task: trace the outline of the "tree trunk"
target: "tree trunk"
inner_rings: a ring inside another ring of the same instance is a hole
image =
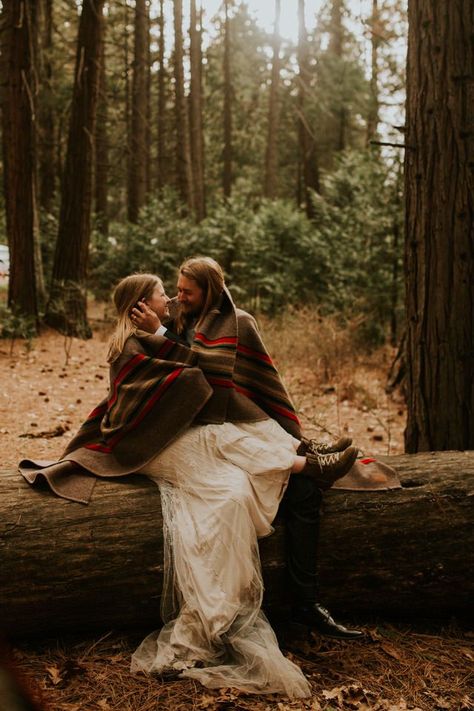
[[[98,228],[102,234],[107,235],[109,222],[108,217],[108,172],[109,167],[108,150],[108,110],[106,68],[105,37],[102,43],[101,54],[99,85],[99,93],[97,111],[97,121],[95,135],[95,210]]]
[[[379,49],[381,38],[380,38],[379,15],[378,0],[372,0],[372,12],[370,21],[371,41],[371,72],[369,102],[369,109],[367,119],[367,146],[376,137],[378,128],[379,118],[379,90],[378,86],[379,80],[378,59]]]
[[[302,176],[304,202],[307,215],[311,220],[314,216],[314,210],[311,199],[311,191],[320,192],[319,177],[319,171],[315,140],[305,114],[306,95],[309,87],[311,74],[309,64],[305,18],[305,7],[304,0],[298,0],[299,33],[298,38],[298,124],[299,146],[299,157],[301,165],[301,178]]]
[[[51,210],[56,188],[55,133],[54,98],[52,87],[52,67],[51,56],[53,49],[53,0],[42,0],[38,3],[38,7],[41,11],[40,72],[39,117],[39,180],[40,184],[39,197],[41,207],[47,212]]]
[[[146,63],[146,141],[145,145],[146,153],[145,159],[146,171],[146,195],[150,195],[152,191],[152,167],[151,160],[153,136],[152,133],[152,114],[151,97],[152,75],[152,60],[151,43],[152,23],[150,13],[150,7],[147,8],[147,40]]]
[[[159,64],[158,77],[158,107],[157,130],[158,134],[157,143],[157,185],[158,189],[162,189],[167,182],[166,155],[166,83],[167,75],[165,65],[165,27],[164,0],[160,0],[159,31],[158,64]]]
[[[343,74],[345,70],[344,61],[344,35],[343,14],[345,9],[344,4],[344,0],[332,0],[330,38],[328,50],[329,55],[336,59],[338,69],[339,79],[342,83],[344,79]],[[339,105],[336,109],[334,116],[337,125],[335,147],[336,151],[341,151],[345,150],[347,143],[348,121],[348,109],[343,105]]]
[[[130,8],[126,1],[123,5],[123,26],[124,30],[122,39],[123,53],[124,94],[125,92],[124,102],[125,124],[127,148],[126,153],[126,179],[127,201],[127,214],[129,210],[129,199],[131,192],[131,188],[130,184],[132,171],[131,170],[132,151],[131,138],[132,138],[131,105],[130,72],[130,33],[129,28],[130,24],[129,20]]]
[[[82,338],[92,337],[91,331],[87,320],[86,277],[90,232],[90,220],[92,201],[92,172],[94,136],[99,80],[99,72],[102,36],[102,12],[104,0],[84,0],[79,26],[73,94],[67,152],[64,171],[58,235],[54,260],[50,296],[46,316],[47,323],[66,335]]]
[[[229,13],[229,1],[225,0],[224,4],[225,12],[224,43],[224,56],[223,63],[224,85],[224,109],[223,107],[224,133],[223,164],[223,192],[225,197],[230,197],[232,188],[232,96],[233,92],[232,88],[231,67],[230,57],[231,49],[230,24]]]
[[[408,418],[405,442],[407,451],[474,449],[474,225],[474,194],[472,176],[474,157],[474,134],[472,128],[474,110],[472,37],[474,33],[474,17],[471,0],[442,4],[435,0],[413,0],[409,5],[409,21],[405,179],[406,231],[405,269],[406,275],[407,355],[408,364],[407,383]]]
[[[396,171],[395,193],[392,199],[392,253],[392,270],[390,293],[391,291],[390,326],[390,341],[392,346],[396,346],[399,340],[399,316],[400,298],[399,294],[400,288],[400,251],[402,232],[402,220],[403,178],[402,171],[403,167],[401,161],[398,159],[395,167]]]
[[[198,223],[206,216],[205,193],[203,124],[202,113],[202,64],[201,41],[202,28],[197,26],[198,22],[196,7],[196,0],[190,0],[190,49],[191,71],[190,112],[191,146],[191,152],[195,198],[195,213]]]
[[[328,53],[341,59],[343,57],[344,35],[344,31],[342,19],[344,8],[344,0],[332,0],[331,9],[331,21],[328,51]]]
[[[184,86],[183,53],[182,14],[182,0],[174,0],[174,24],[175,40],[174,63],[175,85],[175,100],[177,143],[176,150],[178,190],[183,200],[188,206],[190,211],[194,211],[194,195],[190,148],[188,113],[188,108],[185,95]]]
[[[147,179],[147,62],[149,37],[148,36],[148,8],[146,0],[136,0],[135,9],[134,58],[133,67],[132,90],[131,124],[130,147],[130,168],[128,206],[128,218],[130,222],[137,223],[140,209],[144,204],[146,199]]]
[[[7,232],[10,254],[10,272],[8,288],[8,304],[11,309],[23,315],[31,317],[37,324],[38,314],[38,292],[41,281],[41,264],[38,246],[39,232],[36,197],[36,149],[35,132],[36,72],[35,63],[36,31],[36,4],[30,0],[3,0],[1,43],[2,85],[2,123],[4,188]]]
[[[265,197],[274,198],[276,193],[278,156],[277,154],[279,122],[279,94],[280,72],[280,61],[279,57],[281,40],[279,32],[281,0],[275,0],[275,18],[273,38],[273,53],[271,82],[269,103],[268,124],[265,169],[264,192]]]
[[[89,507],[57,498],[48,490],[34,490],[15,472],[0,473],[0,541],[2,560],[0,571],[0,602],[3,630],[18,635],[150,625],[159,624],[159,602],[163,576],[163,549],[160,499],[157,487],[140,475],[113,481],[99,481]],[[393,617],[448,617],[453,614],[472,615],[474,598],[474,452],[447,452],[383,458],[398,470],[404,488],[385,492],[328,492],[325,496],[325,511],[322,523],[319,567],[323,600],[341,614],[372,616],[377,613]],[[260,542],[266,589],[266,608],[271,612],[285,608],[288,602],[285,578],[284,526],[278,518],[274,535]]]

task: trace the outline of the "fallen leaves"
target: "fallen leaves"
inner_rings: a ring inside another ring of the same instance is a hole
[[[54,686],[66,685],[75,677],[84,672],[84,668],[82,664],[73,659],[66,659],[61,665],[51,665],[46,667],[47,677],[48,682]]]
[[[383,640],[380,644],[381,649],[388,655],[395,659],[396,659],[400,661],[404,658],[400,652],[396,647],[391,644],[384,641]]]
[[[56,666],[52,666],[50,667],[46,667],[46,670],[48,674],[50,682],[55,686],[62,682],[62,679],[60,671]]]
[[[474,683],[474,670],[471,658],[474,654],[474,634],[467,632],[430,634],[418,633],[412,629],[387,625],[369,627],[366,642],[346,643],[318,638],[307,644],[304,657],[295,650],[290,657],[302,667],[313,687],[313,696],[307,699],[290,700],[281,696],[247,694],[232,688],[211,690],[203,687],[193,680],[180,680],[164,684],[144,674],[130,674],[130,656],[137,643],[137,635],[117,635],[109,632],[103,636],[62,647],[57,641],[34,652],[32,648],[15,650],[15,663],[28,678],[40,685],[46,705],[55,711],[157,711],[162,708],[171,711],[302,711],[474,711],[474,703],[471,693]]]
[[[378,697],[375,693],[364,688],[358,683],[336,687],[330,690],[322,690],[323,697],[331,702],[331,709],[340,709],[346,711],[409,711],[423,711],[419,707],[407,706],[407,702],[402,698],[395,705],[392,701]],[[326,706],[326,711],[330,711]]]

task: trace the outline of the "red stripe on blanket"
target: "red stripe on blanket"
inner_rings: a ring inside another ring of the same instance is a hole
[[[209,339],[200,332],[195,334],[194,339],[200,341],[205,344],[210,345],[215,345],[226,344],[233,345],[237,343],[237,337],[223,337],[216,339]]]
[[[236,388],[232,380],[217,378],[212,377],[208,377],[208,382],[212,385],[216,385],[220,387],[232,389]]]
[[[298,424],[300,424],[300,421],[295,413],[280,406],[275,405],[270,403],[266,398],[264,401],[266,406],[270,409],[285,417],[294,421]],[[251,391],[241,387],[235,385],[235,390],[240,393],[245,395],[253,400],[264,399]]]
[[[299,425],[301,424],[299,419],[295,413],[284,408],[267,403],[269,408],[282,415],[289,419],[293,420],[295,422]]]
[[[184,368],[178,368],[168,375],[151,398],[131,425],[128,430],[129,431],[137,426],[164,393],[179,376],[182,372]],[[115,442],[111,445],[114,446]],[[119,438],[119,435],[115,436]]]
[[[123,428],[112,438],[110,440],[108,445],[104,445],[99,443],[95,444],[85,445],[85,448],[91,449],[105,453],[111,453],[113,449],[122,438],[131,431],[136,428],[150,410],[164,393],[172,384],[182,372],[183,368],[175,369],[170,375],[169,374],[132,423]]]
[[[173,341],[167,339],[167,340],[164,344],[160,349],[157,354],[158,357],[165,357],[172,349],[174,345]]]
[[[99,416],[104,414],[107,410],[107,403],[102,404],[104,405],[98,406],[88,415],[87,420],[93,419]]]
[[[120,384],[132,369],[146,358],[146,356],[142,354],[137,354],[130,360],[126,363],[117,376],[114,382],[114,388],[113,393],[110,399],[107,404],[107,407],[110,408],[115,402],[117,398],[118,387]]]
[[[261,397],[249,390],[240,386],[236,386],[232,381],[215,378],[208,378],[208,382],[212,385],[216,385],[223,388],[234,389],[238,392],[253,400],[263,399]],[[272,410],[294,421],[298,424],[300,424],[299,419],[295,413],[280,406],[271,404],[266,399],[265,402],[266,406]]]
[[[111,448],[107,446],[99,444],[87,444],[83,446],[87,449],[97,451],[104,453],[111,453]]]
[[[238,352],[254,357],[267,363],[273,365],[272,359],[266,354],[261,352],[256,351],[246,346],[239,344],[237,347]]]

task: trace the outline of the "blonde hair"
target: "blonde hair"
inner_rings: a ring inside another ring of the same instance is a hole
[[[121,354],[127,338],[137,330],[131,321],[130,314],[132,307],[140,300],[150,298],[156,286],[162,286],[162,282],[160,278],[155,275],[146,273],[142,274],[133,274],[122,279],[116,286],[113,293],[113,299],[117,312],[117,319],[115,329],[110,340],[107,361],[111,363],[115,361]]]
[[[223,271],[219,264],[212,258],[203,256],[190,258],[184,261],[179,268],[178,274],[195,281],[202,290],[204,294],[204,305],[195,329],[198,329],[209,310],[216,303],[224,288],[225,284]],[[176,330],[179,335],[186,329],[186,319],[183,313],[179,311],[176,321]]]

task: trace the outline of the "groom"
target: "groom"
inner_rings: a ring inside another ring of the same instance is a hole
[[[298,420],[278,374],[265,350],[255,320],[246,312],[234,308],[220,266],[212,258],[201,257],[187,260],[180,268],[177,285],[177,299],[171,303],[171,318],[164,326],[145,302],[139,302],[132,312],[132,321],[140,329],[186,343],[196,351],[203,370],[214,390],[212,412],[219,410],[225,420],[242,421],[241,416],[252,402],[252,419],[274,418],[291,434],[302,441],[297,453],[306,457],[308,471],[312,476],[291,475],[281,506],[286,526],[287,548],[287,561],[292,593],[292,620],[328,636],[343,639],[353,639],[363,636],[359,630],[349,629],[335,621],[319,600],[317,565],[319,525],[319,513],[322,497],[322,489],[326,489],[347,472],[354,462],[356,452],[348,438],[342,438],[332,445],[321,444],[302,438]],[[205,339],[198,329],[203,318],[212,315],[215,333],[221,336],[212,340]],[[226,381],[223,375],[232,356],[235,358],[233,383]],[[252,360],[258,370],[262,388],[255,387]],[[254,349],[239,343],[238,332],[246,334],[245,342],[254,344]],[[206,424],[206,406],[195,422]],[[232,340],[237,343],[236,352],[231,356],[228,346]],[[264,367],[269,370],[268,383],[264,379]],[[222,359],[213,358],[217,349]],[[242,399],[247,403],[242,409]]]

